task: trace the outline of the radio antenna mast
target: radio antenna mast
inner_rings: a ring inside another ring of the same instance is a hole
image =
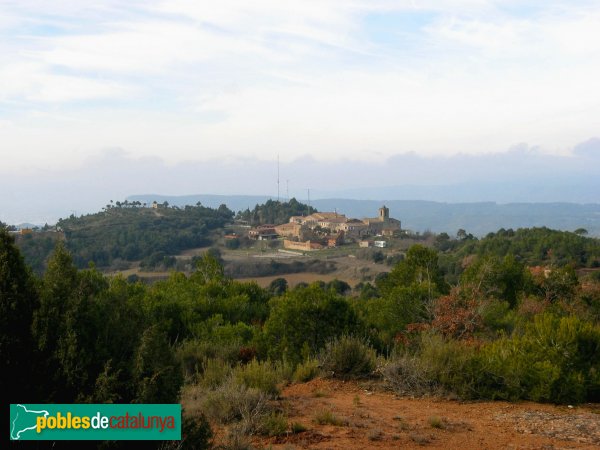
[[[278,204],[280,201],[280,175],[279,156],[279,152],[277,155],[277,198]]]

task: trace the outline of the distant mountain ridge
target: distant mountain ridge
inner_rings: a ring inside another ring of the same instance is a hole
[[[501,228],[523,228],[544,226],[560,230],[573,231],[579,228],[584,228],[593,236],[600,236],[600,204],[596,203],[583,204],[569,203],[515,203],[499,204],[494,202],[450,203],[416,200],[362,200],[342,198],[311,199],[310,205],[321,211],[337,211],[351,217],[361,218],[376,215],[378,208],[384,204],[390,209],[390,216],[401,220],[403,228],[422,232],[427,230],[452,234],[462,228],[475,235],[482,236],[490,232],[494,232]],[[216,207],[222,204],[235,211],[251,208],[275,197],[264,195],[214,195],[206,194],[177,196],[145,194],[128,196],[126,200],[150,203],[154,201],[161,203],[166,201],[173,206],[195,205],[199,201],[205,206]]]

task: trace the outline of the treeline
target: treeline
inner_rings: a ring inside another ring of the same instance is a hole
[[[144,291],[141,286],[129,284],[122,279],[109,279],[93,269],[79,271],[76,267],[71,256],[62,244],[57,245],[43,278],[36,278],[25,264],[12,238],[4,231],[0,229],[0,347],[3,372],[0,383],[0,389],[5,403],[110,403],[114,402],[137,403],[177,403],[183,379],[180,366],[175,357],[166,324],[155,316],[155,311],[144,306]]]
[[[104,211],[79,217],[73,215],[68,218],[59,220],[56,227],[64,233],[65,245],[72,255],[75,265],[80,268],[86,268],[91,262],[98,267],[121,266],[123,261],[147,260],[151,262],[162,258],[166,255],[174,255],[186,249],[211,245],[210,232],[223,226],[232,220],[234,214],[224,205],[216,209],[200,206],[170,207],[166,204],[160,205],[157,209],[141,207],[139,202],[117,202],[118,206],[107,207]],[[22,249],[26,259],[40,273],[40,260],[48,256],[48,233],[36,233],[22,239]]]
[[[253,210],[248,209],[238,212],[235,219],[245,221],[254,226],[262,224],[280,224],[287,223],[292,216],[306,216],[318,211],[316,209],[297,201],[295,198],[291,198],[288,202],[269,200],[260,205],[256,205]]]
[[[490,233],[480,240],[460,229],[456,239],[451,239],[447,233],[442,233],[436,236],[436,248],[442,252],[453,251],[459,256],[478,255],[493,255],[503,257],[510,254],[531,266],[549,264],[558,265],[573,264],[577,267],[600,267],[600,240],[584,236],[586,230],[577,230],[580,232],[570,232],[554,230],[543,227],[538,228],[502,229],[495,233]]]
[[[4,371],[0,388],[6,402],[59,403],[82,402],[183,402],[187,429],[185,445],[199,449],[209,445],[210,428],[208,422],[225,424],[236,443],[255,433],[275,435],[303,431],[286,421],[285,413],[270,406],[284,383],[307,380],[318,375],[346,378],[363,377],[378,379],[401,394],[453,393],[461,398],[518,399],[562,403],[598,402],[600,396],[600,279],[593,275],[581,281],[571,265],[530,268],[514,255],[473,254],[455,284],[449,282],[440,263],[441,252],[419,245],[412,246],[389,274],[351,289],[344,282],[318,283],[290,288],[278,279],[266,290],[253,283],[239,283],[227,277],[221,264],[209,253],[198,259],[195,271],[189,276],[175,272],[167,279],[148,286],[104,276],[94,269],[78,270],[67,250],[60,244],[50,259],[47,271],[40,279],[31,273],[7,232],[0,229],[0,348]]]
[[[460,274],[468,264],[469,259],[476,257],[494,256],[501,258],[511,255],[518,261],[528,266],[550,266],[557,267],[570,266],[576,269],[585,268],[600,268],[600,239],[585,237],[585,230],[579,230],[572,232],[554,230],[543,227],[538,228],[508,229],[501,229],[495,233],[490,233],[482,239],[477,239],[463,230],[459,230],[456,237],[452,239],[446,232],[435,236],[434,246],[440,253],[440,263],[448,280],[453,283],[458,282]]]

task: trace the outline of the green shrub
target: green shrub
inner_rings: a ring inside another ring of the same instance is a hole
[[[446,339],[436,334],[425,333],[420,336],[416,353],[412,354],[407,351],[396,355],[385,363],[381,370],[385,381],[391,386],[393,390],[401,394],[420,395],[444,392],[453,392],[459,395],[470,397],[471,381],[465,372],[472,362],[474,350],[462,342]]]
[[[381,369],[385,379],[395,390],[405,393],[420,393],[440,389],[454,393],[464,398],[478,398],[512,400],[526,399],[540,402],[579,403],[586,401],[597,401],[600,397],[600,327],[573,316],[560,317],[550,313],[537,315],[518,332],[484,344],[478,349],[463,342],[446,340],[435,334],[423,334],[416,353],[398,355]]]
[[[431,386],[453,392],[463,397],[469,397],[471,389],[471,381],[468,368],[472,365],[473,355],[475,350],[463,342],[451,340],[446,340],[440,336],[435,334],[422,334],[419,351],[420,363],[423,371]]]
[[[177,359],[182,366],[185,378],[188,380],[193,380],[203,372],[203,366],[208,359],[218,359],[233,364],[237,361],[240,347],[239,343],[235,342],[230,343],[202,341],[200,340],[187,340],[181,344],[177,350],[176,355]]]
[[[600,358],[600,327],[573,317],[558,317],[549,313],[537,315],[526,327],[523,335],[500,339],[484,346],[475,359],[475,363],[472,368],[472,376],[476,379],[475,392],[478,397],[507,399],[511,400],[522,399],[560,403],[578,403],[586,401],[597,401],[600,396]]]
[[[291,424],[291,432],[295,434],[301,433],[305,431],[307,431],[307,427],[304,425],[298,422],[295,422]]]
[[[438,416],[430,416],[428,420],[429,425],[433,428],[441,429],[445,428],[445,424],[443,419]]]
[[[336,416],[332,411],[328,410],[322,410],[317,412],[314,419],[317,424],[322,425],[344,426],[348,425],[347,420],[342,419]]]
[[[252,388],[256,388],[265,393],[272,396],[278,396],[280,391],[278,385],[291,379],[291,368],[283,362],[275,363],[268,361],[261,362],[255,359],[246,365],[237,366],[233,371],[233,376],[236,382]]]
[[[321,350],[330,339],[343,334],[356,332],[359,328],[359,319],[354,309],[346,298],[341,297],[330,291],[324,290],[316,285],[300,289],[296,288],[279,297],[272,298],[270,302],[271,312],[263,328],[263,352],[271,358],[277,360],[285,358],[288,362],[294,365],[300,363],[306,356],[302,350],[306,347],[311,354],[315,354]]]
[[[223,382],[233,370],[231,366],[226,362],[220,359],[213,358],[209,358],[202,364],[202,374],[198,382],[203,386],[209,388],[215,388]]]
[[[369,345],[359,338],[351,336],[343,336],[339,338],[329,342],[326,346],[321,355],[321,363],[324,371],[332,376],[344,379],[357,378],[368,376],[375,370],[376,364],[376,356],[375,352]]]
[[[286,417],[282,413],[278,412],[273,412],[263,417],[261,424],[260,430],[261,434],[273,437],[282,435],[286,433],[288,429],[288,425]]]
[[[316,359],[308,359],[302,363],[297,366],[294,372],[293,377],[294,382],[306,382],[311,380],[317,376],[320,372],[319,361]]]

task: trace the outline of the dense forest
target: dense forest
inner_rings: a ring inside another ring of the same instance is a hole
[[[140,203],[125,201],[107,205],[102,212],[77,217],[73,215],[57,222],[54,233],[50,227],[46,227],[46,232],[25,235],[18,241],[26,259],[38,273],[43,270],[46,259],[57,240],[64,238],[66,248],[71,252],[75,265],[80,268],[85,268],[91,263],[99,267],[119,267],[121,261],[146,260],[150,263],[167,255],[174,255],[186,249],[207,246],[212,243],[210,235],[211,231],[222,228],[233,219],[233,212],[223,205],[216,209],[204,207],[199,204],[195,206],[171,207],[165,203],[155,208],[146,207]]]
[[[304,284],[291,289],[280,279],[264,290],[254,283],[239,283],[227,277],[218,261],[208,253],[199,259],[192,275],[174,273],[167,279],[148,286],[101,274],[94,268],[79,270],[72,255],[61,242],[57,245],[42,276],[33,275],[8,231],[0,230],[0,356],[4,370],[0,387],[5,403],[136,402],[156,403],[182,402],[184,406],[184,448],[209,448],[212,426],[228,426],[232,440],[239,443],[249,435],[295,432],[283,413],[268,406],[283,384],[324,376],[373,379],[401,394],[450,393],[464,399],[525,399],[542,402],[572,403],[600,402],[600,271],[578,276],[570,258],[548,256],[548,251],[539,252],[556,237],[552,230],[522,230],[507,238],[524,237],[508,245],[491,246],[483,242],[504,242],[504,230],[476,243],[464,235],[453,251],[462,252],[461,274],[445,273],[440,263],[448,249],[438,250],[414,244],[388,275],[352,288],[343,282]],[[574,261],[597,267],[598,249],[588,242]],[[542,266],[529,267],[518,254],[541,258]]]

